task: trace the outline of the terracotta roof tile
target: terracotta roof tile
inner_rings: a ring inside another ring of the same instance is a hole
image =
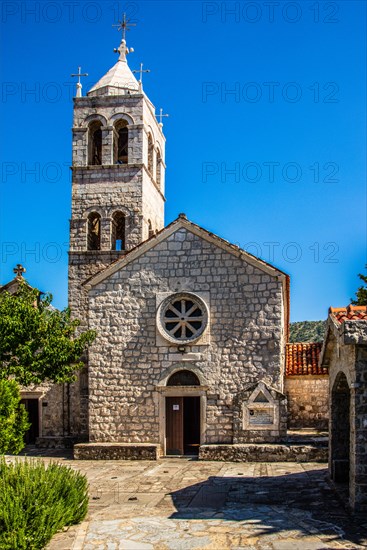
[[[322,346],[322,343],[311,342],[309,343],[288,343],[286,346],[286,376],[299,375],[321,375],[328,374],[328,369],[324,367],[319,367],[319,358]]]
[[[340,324],[346,320],[367,320],[367,306],[358,306],[350,305],[343,308],[335,308],[329,307],[329,314],[332,315]]]

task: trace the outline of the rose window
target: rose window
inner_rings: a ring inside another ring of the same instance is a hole
[[[180,343],[193,341],[199,338],[206,328],[208,320],[208,312],[207,307],[201,298],[195,295],[186,294],[176,294],[168,298],[161,304],[158,317],[158,322],[160,330],[166,339]]]

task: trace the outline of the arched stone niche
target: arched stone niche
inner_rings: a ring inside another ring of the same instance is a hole
[[[265,442],[275,442],[286,436],[287,424],[287,417],[286,396],[280,392],[260,381],[260,382],[250,384],[237,394],[234,400],[234,408],[233,412],[234,416],[233,424],[234,430],[234,443]]]

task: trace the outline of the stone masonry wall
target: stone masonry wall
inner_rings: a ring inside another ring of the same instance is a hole
[[[301,428],[310,427],[323,430],[327,430],[328,426],[329,390],[329,376],[324,376],[303,375],[305,376],[288,376],[285,380],[285,392],[287,396],[288,404],[288,424],[289,428]]]
[[[90,290],[89,309],[90,327],[96,329],[98,336],[89,353],[90,429],[90,441],[154,442],[159,442],[159,396],[155,388],[171,367],[177,364],[177,346],[157,340],[156,326],[157,294],[188,291],[207,296],[210,313],[210,336],[208,344],[187,346],[187,354],[193,353],[193,359],[185,363],[199,372],[207,387],[205,443],[232,443],[233,398],[246,384],[262,380],[270,386],[282,390],[283,304],[281,281],[184,228],[180,228],[166,239]]]
[[[351,472],[354,477],[355,482],[350,490],[350,496],[354,508],[358,513],[366,515],[367,511],[367,345],[358,345],[356,352],[356,360],[355,364],[356,378],[356,385],[354,397],[354,416],[352,416],[352,432],[353,442],[350,451],[354,458],[352,462]]]

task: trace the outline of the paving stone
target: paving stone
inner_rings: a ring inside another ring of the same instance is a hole
[[[133,467],[124,461],[74,461],[66,459],[61,462],[85,473],[89,481],[91,503],[88,516],[83,523],[56,534],[47,550],[118,550],[122,549],[145,550],[191,550],[197,548],[208,550],[250,550],[324,550],[328,549],[357,550],[367,547],[367,528],[351,518],[341,505],[326,477],[326,466],[319,464],[276,463],[268,464],[242,464],[190,461],[177,459],[154,462],[143,461]],[[134,491],[118,491],[119,483],[134,486]],[[61,461],[59,457],[40,457],[44,462]],[[99,495],[100,500],[92,500]]]

